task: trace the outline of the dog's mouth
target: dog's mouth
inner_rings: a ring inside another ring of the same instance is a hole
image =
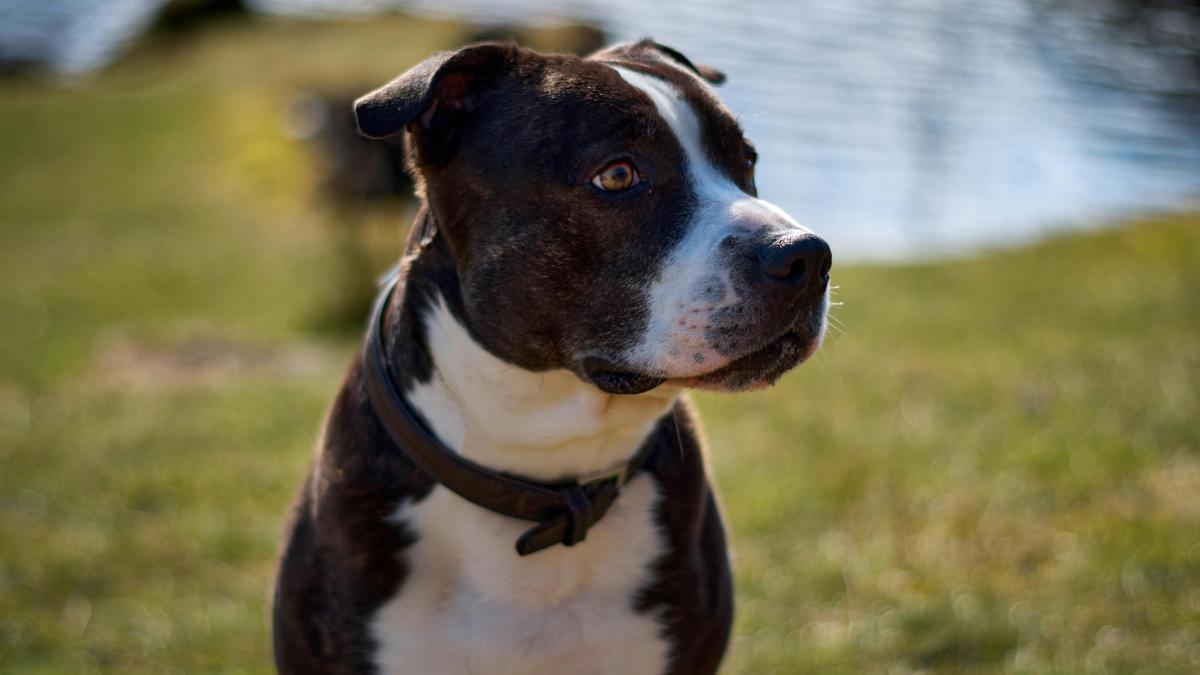
[[[593,357],[587,357],[583,363],[583,368],[588,379],[605,393],[631,395],[643,393],[651,390],[666,382],[667,378],[618,369],[615,365],[604,359]]]
[[[722,367],[700,375],[672,380],[681,386],[719,391],[733,392],[764,388],[773,384],[784,374],[811,356],[820,346],[821,336],[819,332],[811,334],[798,327],[793,327],[777,338],[755,351],[736,359]]]
[[[804,361],[819,349],[823,336],[823,321],[817,321],[815,326],[806,321],[801,321],[765,345],[718,368],[703,374],[679,378],[641,373],[621,369],[609,361],[591,357],[584,360],[583,368],[588,379],[605,393],[630,395],[647,392],[665,383],[669,383],[684,387],[730,392],[764,388],[773,384],[784,374]]]

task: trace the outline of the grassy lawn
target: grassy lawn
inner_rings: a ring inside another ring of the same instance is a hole
[[[312,196],[315,175],[304,148],[280,132],[287,101],[301,87],[363,88],[382,81],[429,52],[462,39],[460,26],[397,19],[358,23],[261,22],[212,28],[177,46],[145,47],[107,74],[68,88],[0,81],[0,563],[0,672],[268,672],[267,598],[284,511],[309,460],[318,424],[354,351],[357,336],[317,328],[338,297],[346,264],[331,244],[332,212]],[[1049,673],[1193,673],[1200,669],[1200,236],[1200,215],[1183,213],[961,262],[898,266],[836,266],[839,325],[820,355],[768,393],[700,399],[736,552],[740,605],[729,673],[994,672]],[[369,227],[382,267],[398,247],[399,226]],[[400,208],[375,219],[401,222]]]

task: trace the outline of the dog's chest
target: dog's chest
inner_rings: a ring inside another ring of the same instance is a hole
[[[440,487],[419,503],[403,505],[396,513],[394,526],[408,527],[419,539],[403,553],[409,571],[400,590],[376,613],[370,629],[377,646],[376,660],[380,673],[486,673],[490,675],[548,673],[662,673],[669,655],[657,616],[635,611],[637,593],[651,581],[652,567],[665,546],[653,516],[659,496],[656,482],[644,474],[631,481],[606,516],[589,531],[587,539],[571,548],[556,546],[523,558],[514,553],[513,542],[530,524],[489,513]]]

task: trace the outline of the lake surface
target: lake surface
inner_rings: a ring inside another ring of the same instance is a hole
[[[1169,73],[1151,54],[1094,30],[1095,18],[1082,12],[1044,10],[1033,0],[864,0],[856,2],[577,0],[410,0],[406,1],[260,0],[252,4],[264,11],[294,14],[364,12],[387,8],[487,22],[529,23],[581,20],[602,27],[615,41],[649,36],[725,71],[730,79],[719,91],[760,149],[759,192],[829,239],[838,259],[905,259],[963,253],[983,247],[1020,243],[1055,230],[1098,225],[1129,213],[1194,205],[1200,192],[1200,109],[1162,99],[1194,85]],[[137,0],[114,0],[126,16],[144,21]]]

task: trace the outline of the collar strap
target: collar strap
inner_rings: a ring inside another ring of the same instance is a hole
[[[518,555],[525,556],[559,543],[569,547],[585,539],[589,528],[603,517],[617,497],[621,488],[643,466],[654,444],[649,438],[627,463],[607,474],[582,483],[577,480],[547,483],[492,470],[468,460],[442,443],[417,415],[390,377],[383,347],[384,317],[400,278],[397,273],[384,286],[373,308],[363,355],[363,368],[369,401],[376,415],[392,439],[413,463],[437,482],[461,497],[481,507],[499,514],[538,523],[516,541]]]

